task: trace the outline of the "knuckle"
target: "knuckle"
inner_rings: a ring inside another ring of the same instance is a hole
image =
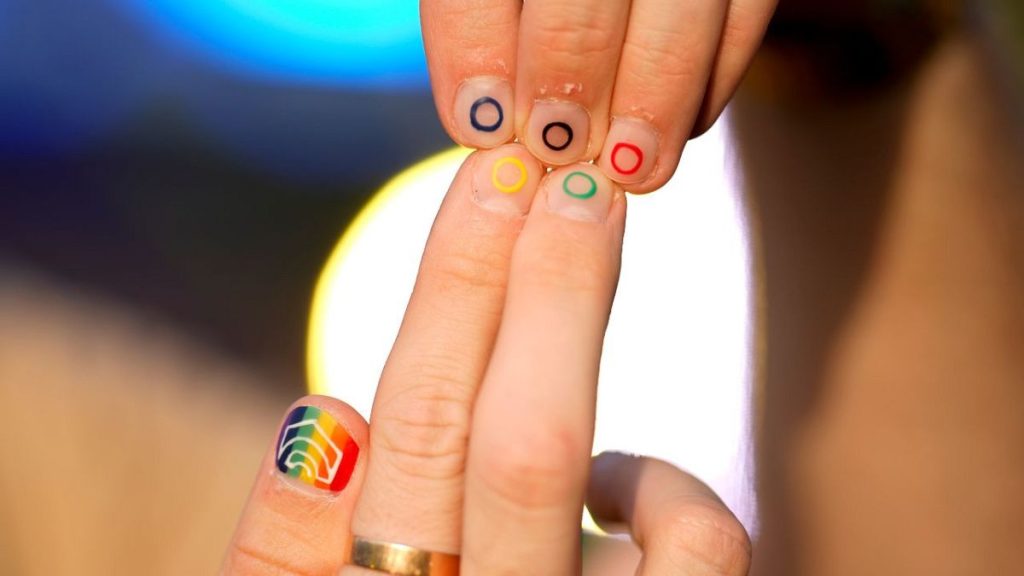
[[[616,55],[618,48],[617,25],[605,13],[575,4],[566,6],[565,10],[539,22],[531,32],[532,42],[538,53],[543,55],[545,67],[559,72],[574,73],[592,68],[595,61],[609,59]]]
[[[477,453],[479,457],[474,472],[492,496],[504,505],[512,509],[543,510],[564,506],[565,501],[576,498],[582,481],[582,476],[574,471],[586,470],[587,448],[579,435],[567,430],[552,430],[548,433],[532,433],[518,437],[512,442],[510,437],[505,436],[490,442],[484,442]]]
[[[646,85],[653,79],[657,80],[656,86],[677,85],[682,82],[690,82],[699,78],[704,67],[702,61],[703,55],[698,46],[693,45],[693,41],[677,30],[653,30],[648,33],[632,35],[626,38],[623,47],[624,58],[635,64],[627,67],[620,67],[621,72],[631,77],[632,85]]]
[[[397,472],[416,478],[441,480],[461,477],[464,467],[470,417],[468,401],[452,391],[455,385],[436,380],[410,388],[380,404],[374,413],[371,422],[371,441],[375,448],[382,451],[387,461]]]
[[[670,166],[663,165],[669,163],[665,163],[658,167],[653,175],[647,181],[643,183],[643,187],[640,192],[645,193],[659,189],[667,184],[674,175],[678,168],[678,164],[673,164]]]
[[[453,240],[444,241],[442,245],[432,244],[427,250],[421,263],[420,281],[430,284],[447,293],[470,293],[482,290],[499,290],[504,288],[507,279],[508,255],[500,250],[488,247],[495,243],[484,240],[477,242],[457,242]]]
[[[743,53],[753,50],[760,40],[764,27],[768,22],[762,13],[750,6],[744,6],[742,2],[735,2],[730,5],[723,29],[720,50],[734,50]]]
[[[663,548],[675,566],[692,566],[696,561],[706,566],[715,574],[726,576],[739,576],[747,574],[751,558],[751,546],[749,537],[741,523],[729,512],[720,506],[711,503],[688,500],[668,509],[659,517],[654,526],[655,545]]]
[[[268,546],[250,546],[241,542],[233,541],[230,546],[225,564],[221,572],[223,574],[269,575],[284,576],[311,576],[331,573],[328,566],[306,566],[296,564],[285,558],[278,547]]]
[[[723,28],[720,43],[719,51],[746,51],[750,49],[752,44],[755,44],[759,38],[759,34],[746,21],[729,18],[726,22]]]
[[[443,32],[450,30],[459,30],[458,40],[461,45],[476,50],[489,50],[495,46],[494,38],[509,37],[515,33],[518,22],[518,11],[509,9],[481,9],[479,2],[456,1],[438,2],[434,0],[420,0],[420,12],[425,30],[430,29],[435,34],[426,36],[451,38]]]

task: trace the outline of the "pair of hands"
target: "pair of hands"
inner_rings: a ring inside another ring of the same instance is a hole
[[[650,191],[664,183],[674,170],[686,138],[716,117],[741,77],[774,6],[770,0],[544,0],[425,0],[421,7],[436,100],[447,130],[462,144],[491,149],[471,155],[454,180],[431,232],[405,318],[378,386],[370,426],[346,403],[313,395],[294,403],[263,463],[222,569],[230,574],[373,574],[344,564],[351,535],[461,555],[461,574],[568,574],[580,571],[579,521],[584,500],[599,523],[609,528],[624,524],[644,553],[641,574],[747,574],[751,546],[743,527],[705,484],[663,462],[610,453],[591,459],[597,377],[603,339],[618,276],[626,207],[624,189]],[[599,153],[597,164],[576,164]],[[563,166],[546,173],[545,164]]]

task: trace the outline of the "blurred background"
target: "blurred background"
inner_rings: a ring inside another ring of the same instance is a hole
[[[427,232],[445,190],[466,151],[456,150],[436,119],[421,42],[416,1],[399,0],[0,0],[0,430],[14,455],[0,463],[0,574],[194,574],[214,572],[282,410],[308,389],[341,397],[368,416],[376,379],[398,327]],[[634,202],[624,270],[604,361],[595,451],[610,448],[651,453],[674,460],[713,484],[752,528],[754,519],[749,450],[748,256],[726,132],[720,126],[694,145],[670,191]],[[44,442],[54,449],[25,449]]]
[[[283,408],[308,390],[337,395],[367,415],[376,381],[403,312],[422,245],[440,199],[466,151],[456,150],[436,119],[419,33],[417,2],[400,0],[0,0],[0,430],[9,454],[0,461],[0,574],[197,574],[214,572]],[[603,357],[595,448],[649,453],[671,460],[710,483],[756,535],[751,444],[753,265],[729,116],[689,146],[676,178],[660,193],[631,200],[623,272]],[[884,2],[887,17],[874,26],[859,2],[785,1],[769,36],[774,48],[750,80],[768,103],[799,93],[833,103],[884,90],[917,62],[938,26],[920,18],[919,5],[939,5],[937,21],[952,20],[949,2]],[[1012,53],[1024,46],[1006,14],[1019,13],[1019,4],[1006,0],[999,10],[972,14]],[[1008,81],[1021,86],[1021,68],[1009,67]]]
[[[0,429],[13,456],[0,465],[0,574],[213,574],[282,409],[305,390],[305,354],[309,308],[317,278],[340,233],[375,190],[401,169],[452,145],[435,118],[422,51],[416,3],[407,0],[341,1],[303,0],[0,0]],[[44,443],[56,449],[28,450],[25,445]]]
[[[430,98],[415,3],[401,0],[367,2],[180,0],[0,0],[0,246],[6,259],[31,263],[64,280],[169,317],[227,354],[254,364],[278,381],[301,387],[306,313],[314,282],[336,236],[372,191],[400,169],[452,144],[440,127]]]

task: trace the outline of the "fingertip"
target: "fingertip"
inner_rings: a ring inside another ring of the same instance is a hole
[[[592,118],[589,110],[580,104],[567,100],[544,99],[533,102],[525,124],[523,140],[532,154],[547,165],[554,166],[564,166],[583,160],[588,157],[592,148],[591,139]]]
[[[343,543],[348,540],[350,520],[356,497],[361,488],[364,467],[359,454],[367,444],[368,428],[365,419],[347,403],[326,396],[310,395],[298,399],[289,406],[265,458],[222,565],[221,574],[284,573],[309,574],[336,573],[343,559]]]
[[[635,475],[639,472],[639,465],[643,460],[638,456],[615,451],[605,451],[593,457],[586,496],[586,505],[595,521],[606,531],[610,525],[621,525],[628,521],[619,505],[619,499],[624,489],[633,483],[622,477],[624,473]]]
[[[670,181],[677,171],[683,149],[664,150],[660,155],[654,168],[645,180],[636,183],[623,185],[630,194],[637,195],[644,195],[657,191],[666,185]]]
[[[344,491],[350,482],[368,439],[368,426],[365,419],[350,405],[335,398],[319,395],[308,395],[293,402],[283,419],[273,449],[273,466],[280,480],[302,488],[308,488],[335,494]]]
[[[492,149],[508,142],[513,138],[515,125],[512,87],[507,79],[493,76],[477,76],[463,80],[456,90],[453,108],[451,112],[449,124],[451,135],[460,145],[480,149]]]
[[[628,188],[634,184],[640,184],[651,177],[658,165],[660,134],[651,124],[642,119],[623,117],[614,119],[610,128],[598,163],[607,176],[611,179]]]
[[[477,204],[487,210],[514,216],[522,216],[528,213],[538,186],[545,174],[543,166],[535,159],[523,145],[514,143],[504,145],[490,150],[474,153],[472,157],[471,175],[473,198]]]
[[[601,223],[605,222],[611,217],[623,194],[620,186],[606,177],[596,165],[585,163],[577,163],[567,166],[556,168],[547,174],[542,185],[545,204],[549,213],[572,221]]]

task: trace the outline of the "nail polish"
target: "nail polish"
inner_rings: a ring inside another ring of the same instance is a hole
[[[314,487],[335,492],[341,492],[349,482],[358,458],[359,448],[344,427],[326,411],[314,406],[299,406],[290,413],[283,424],[277,444],[276,465],[280,472]]]
[[[571,102],[543,100],[534,103],[527,126],[525,142],[531,153],[543,162],[552,165],[565,165],[582,159],[589,149],[590,116],[584,107]]]
[[[481,206],[488,210],[513,215],[524,215],[528,213],[538,183],[543,174],[541,168],[522,145],[510,144],[496,149],[480,153],[474,161],[475,165],[472,179],[474,200]]]
[[[614,188],[610,181],[593,164],[578,164],[572,166],[560,168],[550,173],[545,182],[548,209],[555,214],[574,220],[600,222],[605,221],[612,202]]]
[[[514,128],[512,88],[507,81],[494,77],[481,76],[467,79],[458,88],[455,101],[454,123],[464,145],[477,148],[492,148],[509,141],[512,137]]]
[[[609,178],[624,184],[638,183],[647,179],[655,168],[658,152],[658,134],[646,121],[629,118],[615,118],[610,128],[599,163]]]

